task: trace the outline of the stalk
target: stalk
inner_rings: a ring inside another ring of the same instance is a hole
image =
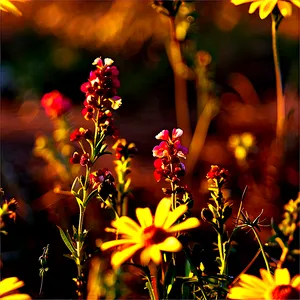
[[[262,243],[259,236],[256,231],[255,228],[251,227],[252,231],[253,231],[258,242],[260,247],[261,252],[263,256],[267,270],[269,274],[271,274],[268,261],[264,250],[263,247]]]
[[[283,93],[283,91],[281,73],[278,54],[277,41],[277,28],[279,24],[280,20],[279,18],[279,21],[273,13],[272,15],[272,46],[274,63],[275,71],[276,83],[277,105],[277,114],[276,135],[279,141],[282,137],[284,132],[285,112],[285,103]]]

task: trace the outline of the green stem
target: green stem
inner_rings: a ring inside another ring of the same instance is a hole
[[[184,249],[183,250],[183,251],[190,264],[191,268],[191,269],[196,276],[198,280],[199,287],[202,294],[204,300],[206,300],[208,299],[204,290],[203,284],[202,281],[202,277],[199,272],[199,271],[195,266],[193,263],[192,259],[189,253]]]
[[[223,275],[225,268],[225,261],[224,257],[223,248],[222,236],[223,234],[219,232],[218,235],[218,246],[221,262],[220,276],[221,275]]]
[[[275,17],[272,13],[272,46],[274,63],[275,71],[276,83],[277,105],[277,114],[276,135],[279,141],[282,137],[284,132],[285,110],[285,103],[283,95],[283,89],[282,84],[280,67],[278,54],[277,43],[277,21],[276,16]]]
[[[268,273],[270,273],[270,270],[268,261],[264,250],[263,247],[262,243],[259,236],[256,231],[255,228],[251,227],[252,231],[253,231],[258,242],[261,250],[261,252],[263,256],[265,263]]]

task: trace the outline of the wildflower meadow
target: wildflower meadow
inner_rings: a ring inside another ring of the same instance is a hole
[[[0,221],[1,250],[0,267],[0,300],[47,299],[197,299],[201,300],[238,299],[286,300],[300,299],[299,257],[300,253],[299,131],[299,0],[231,0],[218,1],[140,0],[76,1],[0,0],[1,26],[1,138]]]

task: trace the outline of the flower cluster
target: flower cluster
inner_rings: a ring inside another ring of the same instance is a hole
[[[52,92],[45,94],[41,100],[41,104],[44,108],[46,113],[49,117],[56,118],[61,116],[71,110],[71,103],[69,99],[65,97],[58,91],[52,91]]]
[[[119,139],[112,147],[115,151],[115,155],[116,159],[114,161],[115,165],[115,169],[118,179],[118,183],[117,187],[118,193],[118,203],[117,203],[119,215],[126,214],[128,208],[127,205],[128,197],[131,193],[130,190],[131,178],[129,174],[131,173],[131,161],[133,156],[137,153],[137,149],[134,143],[130,143],[125,140],[127,139]]]
[[[104,106],[108,109],[110,103],[110,107],[115,110],[119,108],[122,103],[122,99],[117,95],[117,90],[120,86],[120,83],[118,77],[119,72],[117,68],[112,65],[114,61],[109,58],[104,59],[104,63],[101,58],[96,58],[93,64],[96,65],[97,69],[90,72],[90,75],[88,81],[81,85],[81,91],[85,93],[86,98],[84,102],[85,107],[82,112],[82,113],[87,120],[93,119],[98,108],[103,112],[107,109],[103,110]]]
[[[168,181],[172,181],[174,183],[179,183],[180,179],[185,173],[185,165],[181,161],[181,159],[185,159],[188,152],[188,150],[186,147],[182,146],[179,138],[182,136],[183,132],[180,128],[176,129],[174,128],[170,137],[168,130],[162,130],[159,134],[155,135],[157,140],[163,140],[160,144],[154,147],[153,152],[153,156],[157,158],[154,163],[155,171],[154,176],[158,183],[163,178]]]
[[[162,260],[161,251],[173,252],[177,252],[182,249],[182,245],[173,234],[177,232],[198,227],[200,224],[199,220],[195,217],[186,219],[184,222],[177,224],[174,223],[187,211],[188,207],[185,205],[178,206],[174,211],[170,211],[171,205],[171,198],[163,198],[158,205],[156,211],[155,216],[153,217],[149,208],[136,208],[136,214],[139,224],[138,224],[127,216],[123,216],[112,222],[113,228],[109,228],[109,231],[114,231],[119,234],[124,235],[122,239],[115,240],[103,243],[100,246],[103,251],[118,246],[122,246],[124,247],[112,255],[111,262],[114,267],[118,267],[124,262],[133,256],[137,251],[141,250],[140,257],[141,264],[146,265],[152,260],[155,264],[159,264]]]
[[[285,236],[292,236],[299,225],[300,211],[300,192],[296,200],[291,200],[286,204],[284,206],[285,213],[284,214],[284,218],[282,221],[278,226],[279,228]]]
[[[116,193],[115,180],[112,174],[107,168],[97,170],[89,175],[90,183],[92,189],[98,189],[100,197],[105,201],[109,196],[110,195],[112,195]]]
[[[228,170],[227,170],[216,165],[212,165],[210,171],[207,173],[206,178],[208,179],[208,183],[212,185],[213,186],[217,185],[215,186],[221,187],[228,182],[229,176],[230,176]]]
[[[7,232],[1,230],[1,229],[4,225],[4,221],[3,219],[7,218],[15,220],[16,218],[16,212],[18,205],[17,201],[13,198],[8,201],[9,200],[5,200],[0,208],[0,232],[5,233]],[[0,188],[0,197],[1,201],[3,196],[4,196],[4,192],[2,188]]]

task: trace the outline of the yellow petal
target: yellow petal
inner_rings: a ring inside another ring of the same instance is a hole
[[[291,285],[296,288],[299,288],[300,286],[300,275],[295,275],[297,276],[294,276],[291,282]]]
[[[276,285],[289,285],[290,283],[290,275],[288,269],[284,268],[285,269],[276,269],[275,272],[275,281]]]
[[[178,240],[177,238],[173,237],[168,237],[165,241],[157,245],[158,247],[161,251],[172,252],[177,252],[181,250],[182,249],[182,245],[181,244]]]
[[[247,3],[257,1],[255,0],[231,0],[231,3],[235,4],[233,5],[238,5]]]
[[[275,282],[272,275],[266,270],[264,269],[260,269],[260,273],[263,281],[264,281],[266,285],[271,286],[272,286],[276,283]]]
[[[121,217],[115,221],[112,222],[112,226],[116,228],[120,234],[124,234],[128,236],[136,237],[136,235],[140,233],[141,229],[139,225],[134,221],[130,218],[126,216],[123,216]]]
[[[19,280],[17,277],[10,277],[5,279],[0,282],[0,296],[1,296],[6,293],[22,287],[24,286],[24,282]]]
[[[168,229],[168,232],[175,232],[190,229],[198,227],[200,225],[200,221],[197,218],[193,217],[194,218],[190,218],[179,224],[177,224]]]
[[[12,294],[14,295],[10,295],[2,297],[1,300],[30,300],[32,299],[29,295],[25,294]]]
[[[114,268],[116,268],[118,267],[127,260],[133,256],[135,252],[143,247],[143,245],[141,244],[135,244],[121,251],[117,252],[114,253],[111,258],[111,263]]]
[[[256,300],[265,299],[264,294],[258,294],[254,288],[252,289],[247,289],[240,287],[234,287],[230,289],[228,296],[229,299],[235,299],[239,300],[246,299],[251,299]]]
[[[141,264],[144,265],[148,265],[150,261],[151,257],[150,256],[151,247],[148,247],[146,248],[142,251],[140,256]]]
[[[122,239],[118,240],[115,240],[102,243],[101,248],[102,251],[104,251],[110,248],[121,245],[126,244],[131,244],[129,243],[135,244],[136,242],[132,239]]]
[[[136,211],[136,215],[138,220],[140,224],[143,229],[152,225],[153,223],[153,218],[150,210],[147,206],[147,208],[137,208]]]
[[[161,262],[162,258],[161,252],[157,246],[158,245],[153,245],[151,248],[150,252],[150,256],[154,263],[158,265]]]
[[[166,229],[167,229],[175,223],[175,221],[177,221],[180,216],[184,214],[187,210],[187,205],[179,205],[174,211],[170,212],[167,219],[164,224],[163,228]]]
[[[253,12],[264,2],[262,1],[258,1],[251,3],[251,4],[249,8],[249,14],[255,13]]]
[[[163,198],[159,203],[156,210],[154,220],[154,225],[157,227],[162,227],[166,220],[170,211],[171,203],[171,199],[169,198]]]
[[[265,19],[273,10],[275,6],[276,5],[278,0],[265,0],[260,6],[259,15],[261,19]]]
[[[8,11],[18,16],[21,16],[22,14],[10,1],[6,0],[1,0],[0,5],[1,9],[5,11]]]
[[[292,7],[291,3],[289,3],[285,1],[279,1],[278,3],[278,7],[283,17],[288,17],[292,15]]]
[[[293,4],[300,8],[300,0],[290,0]]]
[[[265,282],[264,282],[259,278],[255,276],[246,274],[242,274],[240,278],[241,280],[240,284],[244,286],[245,288],[246,284],[249,288],[250,287],[257,289],[255,290],[259,289],[263,291],[265,291],[268,287]]]

